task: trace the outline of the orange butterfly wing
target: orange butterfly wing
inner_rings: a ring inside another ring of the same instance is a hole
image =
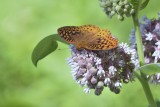
[[[79,48],[84,48],[84,46],[83,45],[87,43],[89,39],[92,39],[93,35],[97,34],[100,30],[99,27],[97,27],[93,25],[83,25],[85,26],[80,26],[79,29],[80,29],[80,33],[79,34],[75,36],[74,40],[76,41],[76,47]]]
[[[79,27],[75,26],[66,26],[59,28],[57,31],[58,33],[61,37],[62,38],[67,41],[67,42],[72,44],[76,44],[76,42],[74,38],[77,38],[75,36],[80,34],[80,30]]]
[[[100,28],[96,26],[92,25],[84,25],[79,27],[81,31],[81,32],[86,34],[89,33],[93,35],[99,32],[100,30]]]
[[[76,45],[77,49],[83,48],[91,50],[108,50],[114,48],[118,46],[118,40],[116,38],[112,37],[110,32],[107,30],[100,30],[100,28],[93,25],[85,25],[81,26],[68,26],[62,27],[58,29],[58,34],[69,43],[74,44]]]
[[[111,35],[110,31],[106,30],[102,30],[96,34],[91,38],[93,39],[88,40],[88,42],[82,46],[85,48],[91,50],[109,50],[117,47],[118,45],[118,40],[112,36]]]
[[[78,47],[76,48],[81,48],[80,44],[84,43],[85,41],[93,37],[91,36],[99,32],[100,31],[99,27],[97,27],[93,25],[84,25],[82,26],[77,27],[79,26],[66,26],[62,27],[57,30],[59,35],[65,40],[69,43],[74,44]]]

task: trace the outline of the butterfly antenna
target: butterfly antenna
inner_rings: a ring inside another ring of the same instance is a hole
[[[59,48],[56,50],[68,50],[70,48]]]

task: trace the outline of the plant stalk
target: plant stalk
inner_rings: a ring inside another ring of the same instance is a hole
[[[143,66],[145,64],[144,60],[144,56],[143,47],[141,35],[140,32],[141,34],[140,29],[140,27],[138,19],[138,15],[140,7],[142,1],[140,2],[139,3],[139,4],[137,8],[138,8],[136,12],[134,12],[136,13],[132,15],[133,23],[134,23],[134,27],[136,34],[135,32],[137,46],[138,56],[140,62],[140,66]],[[149,103],[149,106],[152,107],[157,107],[156,103],[155,102],[149,86],[148,81],[146,78],[146,75],[140,71],[140,74],[142,75],[138,75],[135,71],[135,74],[139,80],[142,86],[145,93],[147,99]]]
[[[149,107],[157,107],[156,103],[155,102],[152,94],[147,80],[146,77],[146,75],[142,73],[141,72],[141,76],[139,75],[135,72],[136,77],[137,77],[140,82],[142,86],[146,96],[149,103]]]
[[[139,61],[140,61],[140,66],[144,65],[144,56],[143,47],[142,40],[140,32],[140,26],[138,20],[138,14],[137,16],[138,12],[136,15],[135,13],[132,17],[134,24],[135,33],[136,39],[137,48]]]

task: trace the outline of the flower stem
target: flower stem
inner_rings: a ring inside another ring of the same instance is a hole
[[[137,46],[138,56],[140,63],[141,66],[144,65],[144,54],[143,50],[142,39],[140,33],[140,29],[138,19],[138,14],[139,13],[135,14],[132,16],[134,24],[134,28],[136,32],[135,36],[136,34],[136,40]]]
[[[157,106],[152,95],[148,82],[146,78],[146,75],[142,73],[141,72],[141,76],[139,75],[135,72],[136,77],[137,77],[140,82],[142,86],[146,96],[149,103],[149,107],[157,107]]]
[[[135,33],[136,37],[137,49],[138,53],[138,57],[140,62],[140,66],[143,66],[145,64],[144,60],[144,56],[143,47],[142,40],[140,32],[140,27],[138,19],[138,15],[142,0],[139,2],[136,12],[134,12],[136,13],[132,15],[132,17],[133,21],[136,34]],[[139,76],[135,71],[135,74],[139,80],[142,86],[146,96],[149,103],[149,106],[152,107],[157,107],[157,106],[155,102],[149,86],[148,81],[146,78],[146,74],[145,74],[140,71],[141,76],[140,74]]]

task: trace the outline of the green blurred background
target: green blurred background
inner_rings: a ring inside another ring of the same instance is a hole
[[[71,71],[70,67],[66,64],[66,60],[70,55],[69,48],[65,45],[60,43],[59,50],[51,54],[41,61],[39,63],[37,68],[35,68],[31,61],[31,54],[33,49],[38,42],[43,38],[48,35],[56,33],[57,28],[67,25],[78,25],[91,24],[96,25],[102,28],[106,28],[110,29],[113,35],[116,35],[120,42],[128,42],[128,38],[130,31],[133,27],[133,24],[131,18],[126,18],[125,21],[121,22],[114,18],[112,20],[106,17],[102,10],[99,6],[99,0],[0,0],[0,59],[0,107],[147,107],[147,101],[144,94],[143,90],[138,80],[123,86],[120,94],[116,95],[108,90],[107,87],[103,92],[103,94],[99,96],[95,96],[93,90],[90,95],[83,93],[83,88],[76,84],[72,78]],[[146,15],[150,18],[157,17],[157,13],[160,12],[160,0],[150,0],[149,5],[144,10],[140,12],[140,17]],[[160,92],[159,94],[160,87],[151,86],[155,98],[160,98]]]

